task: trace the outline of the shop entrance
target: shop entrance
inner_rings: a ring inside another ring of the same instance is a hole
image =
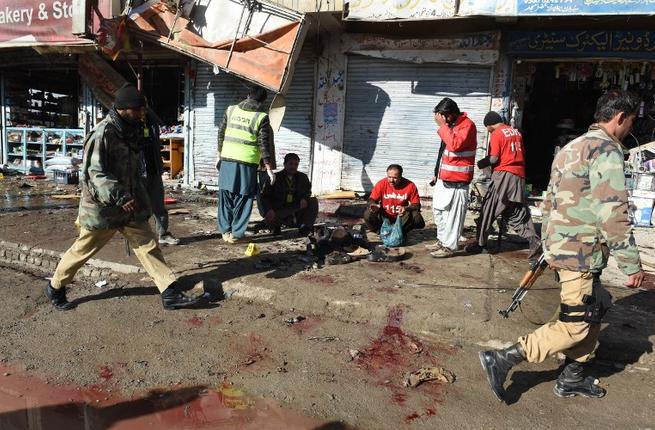
[[[655,140],[655,105],[654,100],[655,68],[652,63],[642,62],[608,61],[569,62],[551,61],[523,61],[515,64],[514,83],[513,94],[520,114],[515,117],[516,126],[523,133],[526,150],[527,183],[532,184],[534,190],[544,190],[549,182],[550,169],[555,152],[574,138],[584,133],[593,122],[597,99],[607,90],[613,88],[622,88],[636,92],[643,100],[633,131],[634,137],[627,138],[624,144],[629,148]]]

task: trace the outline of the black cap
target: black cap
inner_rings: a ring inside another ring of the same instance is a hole
[[[145,106],[145,99],[137,89],[135,86],[129,83],[125,83],[119,90],[117,90],[114,103],[115,108],[120,109],[136,108]]]
[[[491,111],[486,114],[484,118],[483,123],[485,127],[497,124],[503,122],[502,117],[498,113],[494,111]]]

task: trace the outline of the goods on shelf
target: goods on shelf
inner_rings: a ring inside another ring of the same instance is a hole
[[[80,129],[55,129],[32,127],[26,128],[6,127],[5,151],[10,167],[24,172],[43,173],[43,166],[50,159],[56,157],[72,157],[81,158],[83,148],[84,132]]]

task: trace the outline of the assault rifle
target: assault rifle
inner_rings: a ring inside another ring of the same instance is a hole
[[[512,302],[506,310],[499,310],[499,314],[504,318],[508,318],[510,315],[521,303],[528,291],[533,285],[537,279],[543,272],[547,266],[544,253],[542,254],[538,260],[538,261],[532,264],[529,271],[525,274],[521,281],[519,286],[514,293],[512,297]]]

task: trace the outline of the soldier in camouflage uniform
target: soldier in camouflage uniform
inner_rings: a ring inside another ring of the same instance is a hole
[[[554,387],[554,393],[560,397],[583,396],[601,398],[605,393],[592,376],[583,377],[583,364],[588,361],[596,346],[602,317],[611,304],[611,297],[600,284],[600,273],[606,265],[609,254],[614,256],[620,269],[628,278],[627,287],[640,287],[644,277],[637,248],[628,216],[628,199],[624,175],[624,148],[621,142],[630,132],[640,101],[635,95],[612,89],[599,99],[595,115],[596,122],[586,134],[572,141],[561,150],[554,159],[547,194],[542,205],[543,216],[542,240],[547,263],[557,272],[561,286],[561,301],[559,319],[544,325],[532,333],[520,338],[517,344],[505,349],[480,352],[480,359],[492,390],[501,402],[505,393],[503,385],[511,367],[525,360],[534,363],[543,362],[548,356],[561,352],[566,356],[565,366]]]
[[[143,122],[145,100],[134,86],[127,84],[117,91],[114,106],[107,117],[99,123],[85,140],[82,179],[82,193],[79,210],[80,235],[61,259],[49,284],[46,288],[46,295],[57,310],[67,310],[74,307],[66,298],[66,285],[70,283],[81,266],[106,245],[116,232],[120,231],[128,241],[137,257],[160,291],[165,310],[195,306],[198,301],[182,294],[179,290],[175,275],[167,265],[148,222],[151,212],[148,195],[138,173],[140,140],[143,136]]]

